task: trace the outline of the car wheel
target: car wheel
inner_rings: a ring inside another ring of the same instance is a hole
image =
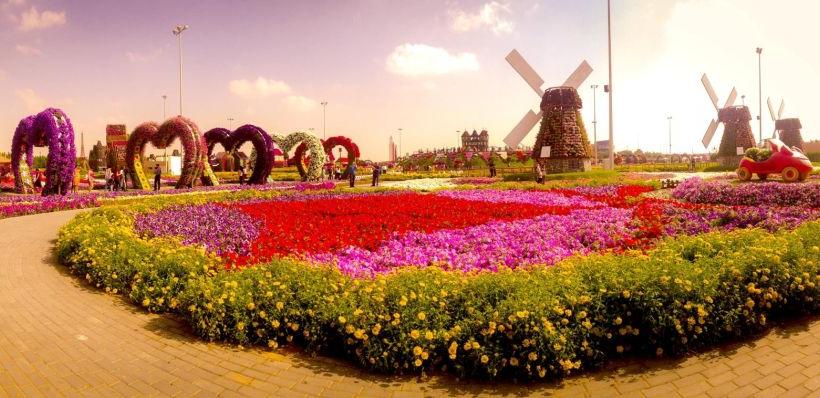
[[[800,174],[796,168],[794,167],[786,167],[781,172],[783,180],[787,182],[794,182],[799,180]]]
[[[800,181],[805,181],[808,177],[810,173],[808,172],[804,173],[801,173],[798,179]]]
[[[762,181],[766,181],[768,177],[768,174],[758,174],[759,179]]]
[[[749,181],[751,178],[752,174],[748,168],[746,167],[739,167],[736,172],[737,176],[740,181]]]

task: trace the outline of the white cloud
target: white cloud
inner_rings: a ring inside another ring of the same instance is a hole
[[[395,48],[393,52],[387,57],[386,68],[390,73],[407,76],[436,75],[441,75],[466,71],[475,71],[480,68],[475,54],[466,52],[456,54],[452,54],[443,48],[430,46],[422,44],[404,44]]]
[[[37,112],[42,111],[45,107],[45,100],[39,96],[31,89],[20,89],[15,91],[16,96],[24,103],[26,107],[29,112]]]
[[[287,94],[292,90],[285,82],[259,77],[254,82],[247,79],[235,80],[229,82],[229,91],[233,94],[239,97],[249,99],[256,99],[265,98],[277,94]]]
[[[128,60],[133,63],[144,63],[150,61],[159,57],[162,53],[162,49],[158,49],[148,54],[142,53],[129,51],[125,53]]]
[[[301,111],[308,111],[314,109],[318,104],[318,102],[312,99],[306,97],[300,96],[292,95],[284,98],[283,101],[285,104],[294,110]]]
[[[452,23],[451,25],[452,29],[458,32],[465,32],[487,28],[497,35],[511,33],[514,28],[513,22],[506,18],[512,13],[509,5],[493,1],[483,5],[477,13],[468,13],[462,10],[458,10],[451,12]]]
[[[54,11],[48,10],[41,12],[38,11],[34,5],[29,10],[24,12],[21,16],[19,26],[20,30],[27,31],[48,28],[54,26],[64,25],[66,22],[66,15],[64,11]]]
[[[29,56],[38,56],[42,55],[42,51],[35,47],[33,47],[25,45],[18,44],[15,48],[18,53]]]

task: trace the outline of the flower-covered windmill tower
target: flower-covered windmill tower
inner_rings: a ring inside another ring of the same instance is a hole
[[[703,145],[707,149],[720,123],[725,126],[718,153],[718,161],[724,166],[736,167],[747,149],[756,146],[750,123],[751,116],[748,106],[733,106],[737,96],[737,90],[733,88],[723,108],[718,106],[718,99],[706,74],[703,74],[701,81],[718,115],[718,121],[712,119],[702,140]]]
[[[775,114],[774,109],[772,105],[771,98],[767,98],[767,103],[771,117],[775,124],[775,132],[773,137],[778,138],[789,147],[795,147],[804,152],[804,143],[801,132],[802,125],[799,118],[782,118],[785,105],[784,99],[781,102],[777,114]]]
[[[532,157],[541,164],[545,173],[558,173],[574,171],[588,171],[591,167],[591,151],[585,128],[579,111],[582,105],[577,89],[593,71],[590,65],[584,60],[562,85],[542,91],[541,86],[545,83],[516,50],[512,50],[506,58],[509,63],[541,98],[540,109],[538,114],[530,110],[503,141],[514,150],[540,120],[541,124],[533,149]]]

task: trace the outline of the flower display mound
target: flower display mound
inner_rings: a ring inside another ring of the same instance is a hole
[[[198,248],[182,245],[171,239],[142,239],[133,229],[133,208],[112,206],[81,214],[61,230],[56,254],[73,273],[101,289],[126,296],[133,302],[153,312],[171,312],[185,321],[203,339],[272,347],[295,344],[310,352],[343,357],[370,371],[401,374],[447,372],[469,378],[529,380],[560,377],[601,366],[617,358],[678,356],[762,331],[778,320],[820,313],[820,221],[807,222],[793,230],[742,229],[660,240],[654,249],[570,257],[550,266],[477,273],[449,272],[438,267],[405,267],[396,272],[368,278],[354,278],[331,266],[315,266],[291,259],[280,259],[239,270],[221,270],[221,259]],[[583,211],[609,211],[601,207]]]
[[[73,127],[69,118],[61,109],[49,108],[35,115],[29,116],[20,121],[12,139],[11,158],[11,165],[15,180],[15,191],[19,193],[33,193],[33,182],[31,174],[31,169],[33,165],[33,147],[48,147],[48,152],[45,171],[46,183],[42,191],[42,195],[65,194],[71,191],[73,184],[73,177],[76,164],[76,154]]]
[[[310,134],[303,132],[295,132],[286,136],[272,135],[271,138],[276,145],[278,145],[285,154],[289,153],[291,150],[301,144],[305,144],[308,152],[311,159],[315,159],[315,162],[311,162],[306,171],[303,166],[298,168],[301,178],[305,181],[316,181],[320,179],[322,174],[322,167],[326,159],[326,155],[321,140]]]
[[[820,184],[814,183],[794,183],[766,182],[747,184],[735,184],[721,180],[709,181],[695,177],[686,180],[679,184],[672,192],[672,197],[694,203],[756,206],[754,205],[798,206],[820,208]]]
[[[126,147],[126,167],[132,176],[133,185],[137,189],[150,189],[150,185],[143,168],[142,161],[145,146],[149,143],[160,149],[169,147],[177,138],[181,140],[183,152],[182,171],[175,188],[189,188],[193,186],[195,180],[201,176],[204,185],[218,185],[217,180],[211,169],[207,159],[207,147],[198,127],[193,121],[181,116],[176,116],[164,122],[161,126],[154,122],[147,122],[140,125],[133,131],[128,140]]]
[[[329,162],[333,162],[335,158],[333,154],[333,149],[338,146],[342,147],[347,151],[348,159],[348,164],[355,163],[360,157],[360,151],[357,145],[350,138],[343,136],[333,136],[326,139],[322,139],[321,142]],[[304,142],[297,147],[295,152],[293,161],[302,176],[305,174],[304,168],[305,158],[305,153],[307,148]],[[348,177],[348,171],[346,168],[343,172],[341,177],[344,179]]]
[[[232,132],[223,128],[217,128],[209,130],[204,134],[204,138],[207,145],[207,157],[209,160],[214,147],[217,143],[222,145],[226,152],[232,153],[240,148],[244,143],[248,142],[252,143],[255,156],[251,175],[248,180],[248,184],[264,184],[270,174],[274,161],[274,146],[271,137],[262,128],[248,124],[240,127]]]

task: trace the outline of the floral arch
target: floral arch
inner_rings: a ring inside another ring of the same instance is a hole
[[[12,139],[12,168],[15,179],[15,191],[21,193],[33,193],[33,184],[31,170],[33,163],[33,147],[48,147],[48,151],[46,167],[46,184],[42,191],[42,195],[63,194],[71,190],[73,183],[73,177],[76,165],[76,153],[73,128],[70,120],[62,110],[54,108],[49,108],[36,115],[28,116],[20,121]]]
[[[340,146],[347,150],[348,164],[354,163],[360,156],[360,151],[358,147],[350,138],[343,136],[334,136],[321,141],[324,151],[328,157],[328,161],[333,162],[335,158],[332,152],[335,147]],[[302,176],[304,173],[304,160],[306,149],[306,145],[302,144],[296,149],[294,156],[294,163]],[[347,168],[343,173],[343,178],[347,177]]]
[[[253,125],[248,124],[240,127],[232,132],[223,128],[216,128],[208,131],[204,135],[207,146],[207,151],[206,155],[208,159],[210,158],[214,145],[218,143],[224,147],[226,152],[232,153],[236,150],[243,144],[250,141],[253,146],[253,150],[255,154],[253,161],[252,173],[249,179],[249,183],[254,184],[264,184],[273,167],[274,157],[274,146],[272,138],[261,128]]]

